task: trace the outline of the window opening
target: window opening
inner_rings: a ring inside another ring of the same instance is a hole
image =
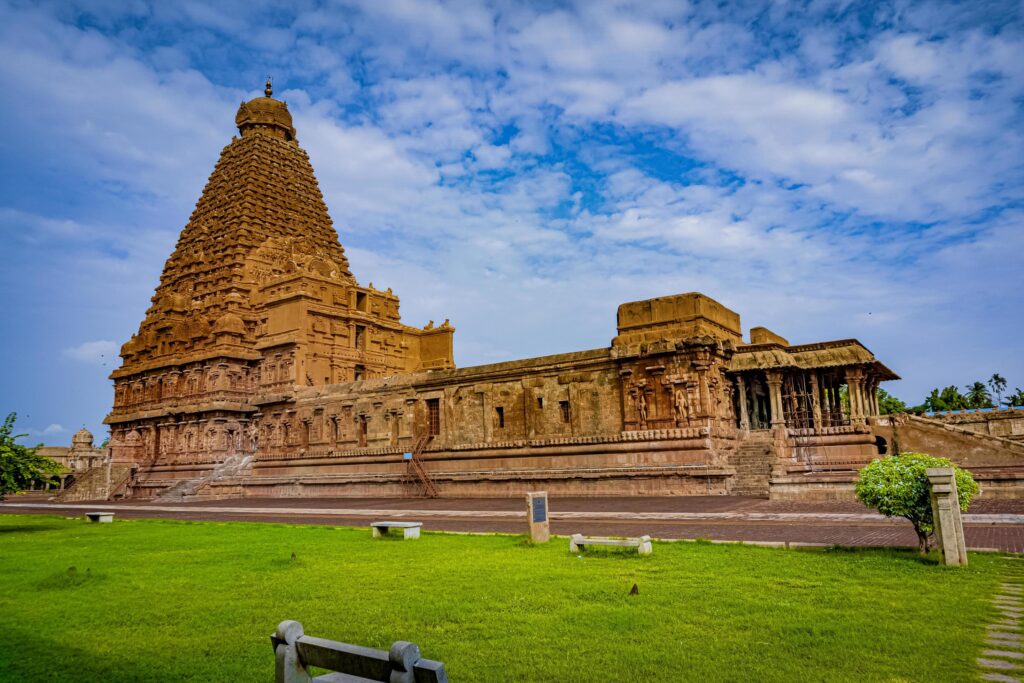
[[[436,436],[440,435],[440,412],[439,399],[435,398],[426,400],[427,410],[427,424],[429,436]]]

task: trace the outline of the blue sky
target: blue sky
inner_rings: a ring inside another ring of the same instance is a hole
[[[605,346],[615,333],[615,307],[628,300],[699,290],[739,312],[746,328],[763,324],[796,343],[857,337],[904,378],[889,389],[916,404],[933,385],[964,384],[1001,371],[1013,386],[1024,386],[1024,267],[1024,5],[1019,2],[914,3],[452,2],[199,2],[90,0],[86,2],[0,2],[0,85],[3,89],[0,221],[2,315],[0,413],[16,409],[33,440],[62,445],[83,424],[98,434],[113,397],[108,379],[120,345],[137,329],[162,268],[223,146],[232,136],[238,102],[259,95],[266,74],[274,75],[275,95],[287,100],[358,280],[397,292],[408,324],[450,318],[456,327],[456,363],[464,365]]]

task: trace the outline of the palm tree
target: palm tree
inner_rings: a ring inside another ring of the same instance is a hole
[[[988,385],[997,396],[996,403],[997,406],[1002,403],[1002,392],[1005,391],[1007,384],[1007,380],[998,373],[994,373],[988,381]]]
[[[1010,394],[1007,398],[1002,401],[1003,405],[1009,408],[1014,407],[1024,407],[1024,390],[1017,388],[1014,394]]]
[[[972,385],[967,385],[965,397],[969,408],[986,408],[992,406],[991,396],[984,383],[976,380]]]

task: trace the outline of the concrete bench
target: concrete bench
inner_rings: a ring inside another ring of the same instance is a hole
[[[280,622],[275,633],[270,637],[275,654],[275,683],[355,683],[359,682],[404,683],[447,683],[448,679],[443,663],[421,658],[419,646],[405,641],[396,641],[388,651],[373,649],[325,639],[306,636],[301,623],[291,620]],[[309,671],[314,667],[334,672],[314,677]]]
[[[94,511],[85,513],[85,515],[92,523],[112,523],[115,512]]]
[[[423,523],[415,522],[399,522],[377,521],[370,524],[372,532],[373,538],[379,538],[384,535],[387,535],[390,529],[402,529],[403,539],[416,539],[420,537],[420,530]]]
[[[598,545],[628,547],[636,547],[640,555],[652,554],[652,546],[650,536],[646,535],[640,537],[620,539],[601,537],[586,537],[580,534],[575,534],[570,537],[569,551],[575,553],[582,551],[588,546]]]

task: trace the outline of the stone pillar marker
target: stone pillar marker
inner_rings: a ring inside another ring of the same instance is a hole
[[[543,543],[548,541],[550,537],[548,500],[547,492],[528,492],[526,496],[528,525],[531,540],[536,543]]]
[[[925,473],[929,480],[931,490],[930,497],[933,511],[934,529],[943,564],[958,566],[966,566],[968,561],[955,478],[954,468],[928,468]]]

